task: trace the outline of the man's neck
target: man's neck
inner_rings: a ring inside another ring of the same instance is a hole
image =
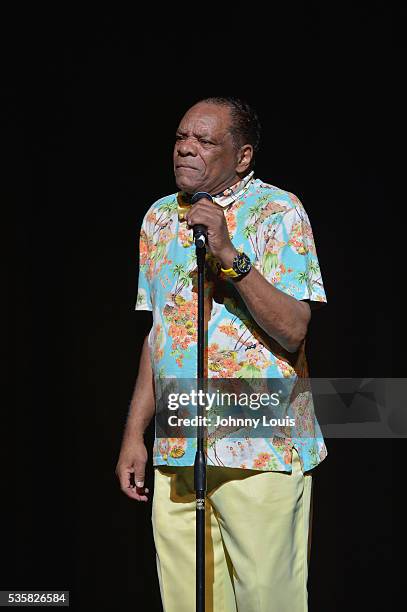
[[[211,190],[211,195],[217,196],[218,195],[222,195],[225,190],[230,188],[240,182],[244,177],[241,177],[237,175],[233,175],[235,176],[230,178],[231,179],[226,180],[222,183],[218,184],[215,188]]]
[[[240,176],[236,174],[223,182],[210,189],[204,188],[195,191],[194,194],[198,191],[204,191],[215,197],[222,195],[224,191],[241,182],[245,177],[248,173],[244,175]],[[192,193],[188,195],[193,195]]]

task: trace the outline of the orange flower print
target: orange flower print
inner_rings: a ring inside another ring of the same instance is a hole
[[[231,337],[237,338],[239,334],[237,328],[231,323],[229,324],[225,324],[219,325],[218,329],[223,333]]]
[[[186,227],[180,227],[178,231],[178,238],[183,247],[190,247],[193,243],[193,234],[192,230],[191,230]]]
[[[157,218],[155,212],[156,211],[151,211],[146,217],[146,221],[150,223],[155,224],[157,220]]]
[[[293,224],[290,238],[288,242],[289,245],[296,250],[297,253],[301,255],[305,255],[308,251],[307,245],[305,244],[303,231],[302,230],[302,222],[298,222]]]
[[[158,452],[162,457],[165,461],[166,461],[168,457],[169,443],[168,439],[166,438],[162,438],[158,439]]]
[[[295,376],[295,371],[292,366],[288,363],[280,359],[276,358],[276,364],[282,373],[284,378],[289,378]]]
[[[258,454],[257,458],[254,459],[253,463],[253,467],[257,469],[261,469],[266,467],[271,457],[271,453],[262,452]]]
[[[148,259],[148,241],[147,236],[144,230],[142,229],[140,233],[139,251],[140,253],[140,265],[142,268],[147,265],[146,264]]]
[[[236,221],[236,214],[234,210],[230,210],[226,212],[225,213],[225,217],[230,237],[233,237],[233,233],[235,232],[237,226]]]
[[[168,334],[172,339],[172,356],[174,356],[178,367],[183,368],[184,351],[188,349],[191,343],[197,343],[197,295],[193,294],[192,299],[188,301],[181,296],[175,296],[173,305],[167,303],[163,312],[165,319],[169,324],[168,329]]]
[[[208,369],[212,372],[217,373],[212,376],[214,378],[233,378],[236,372],[241,368],[237,360],[237,352],[229,350],[219,350],[219,345],[216,343],[212,343],[208,348],[207,355],[208,353]]]
[[[162,326],[160,323],[157,323],[154,330],[153,339],[153,356],[156,363],[161,360],[164,354],[164,352],[161,346],[164,340],[164,334]]]

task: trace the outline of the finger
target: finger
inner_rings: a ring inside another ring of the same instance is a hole
[[[201,201],[201,203],[194,204],[194,205],[190,207],[186,213],[186,215],[189,215],[196,212],[201,210],[213,212],[216,211],[217,213],[222,212],[223,212],[223,208],[220,205],[206,201]]]
[[[137,501],[147,502],[149,499],[147,495],[142,489],[137,489],[135,486],[128,495],[128,497]]]
[[[198,209],[208,209],[214,211],[212,210],[222,211],[224,210],[222,206],[215,202],[212,202],[206,199],[203,199],[191,206],[188,212],[191,212]]]
[[[123,468],[118,469],[118,475],[120,483],[122,490],[130,486],[131,482],[131,476],[134,472],[134,468],[132,467],[127,467]]]
[[[196,224],[204,224],[206,225],[216,223],[222,223],[224,219],[223,212],[219,212],[213,209],[209,210],[205,208],[191,211],[185,217],[187,221],[188,225],[192,226]]]
[[[213,201],[208,199],[207,197],[203,197],[198,200],[195,201],[193,205],[194,206],[196,206],[200,204],[209,205],[215,204],[214,203]]]
[[[123,491],[128,497],[137,501],[142,501],[146,502],[149,499],[147,494],[149,493],[149,489],[148,488],[133,486],[135,485],[132,485],[123,490]]]
[[[135,494],[139,499],[141,501],[148,501],[148,495],[149,489],[143,486],[144,487],[140,487],[136,486],[135,489]]]
[[[134,475],[136,486],[139,488],[143,488],[144,486],[145,472],[145,464],[144,463],[141,465],[137,465],[135,468]]]

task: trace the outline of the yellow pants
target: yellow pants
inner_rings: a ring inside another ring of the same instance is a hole
[[[307,588],[310,514],[312,481],[311,473],[302,474],[297,452],[293,450],[293,473],[259,471],[207,466],[206,536],[206,612],[307,612]],[[195,495],[193,487],[193,467],[165,467],[155,467],[155,487],[152,511],[152,519],[159,583],[164,612],[195,612]]]

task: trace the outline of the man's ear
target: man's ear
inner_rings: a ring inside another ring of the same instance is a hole
[[[238,155],[238,163],[236,167],[236,172],[239,173],[245,172],[249,167],[251,163],[253,156],[253,145],[247,144],[242,146],[239,150]]]

